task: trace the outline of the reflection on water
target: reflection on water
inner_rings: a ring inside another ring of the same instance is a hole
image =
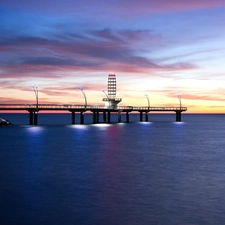
[[[75,129],[78,129],[85,130],[89,128],[89,125],[86,125],[82,124],[84,125],[78,124],[74,125],[67,125],[67,127]]]
[[[31,133],[39,133],[44,130],[44,128],[40,126],[31,126],[27,127],[28,134]]]
[[[103,124],[93,124],[92,126],[96,127],[101,130],[105,130],[109,128],[107,127],[113,126],[111,124],[107,124],[101,123]]]
[[[224,224],[225,199],[224,194],[225,173],[224,128],[220,118],[211,123],[213,117],[207,116],[202,120],[191,117],[188,122],[177,123],[166,120],[167,121],[134,123],[81,125],[68,125],[14,126],[1,129],[0,174],[1,183],[0,188],[0,203],[1,219],[4,225],[19,224],[27,225],[52,224],[101,224],[117,225],[124,224],[160,224]]]

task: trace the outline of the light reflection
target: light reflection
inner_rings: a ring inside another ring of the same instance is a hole
[[[174,124],[181,124],[181,125],[186,123],[184,122],[171,122]]]
[[[146,124],[144,125],[148,124],[152,124],[152,122],[146,122],[148,121],[144,122],[137,122],[141,124]]]
[[[92,126],[102,127],[106,127],[111,126],[111,124],[107,124],[103,123],[104,124],[92,124]]]
[[[94,126],[101,130],[104,130],[113,125],[109,124],[94,124],[91,126]]]
[[[32,127],[28,127],[29,131],[33,133],[39,133],[44,130],[44,128],[39,126],[30,126]]]
[[[88,125],[78,124],[74,124],[76,125],[70,125],[66,126],[74,129],[79,129],[83,130],[88,129]]]

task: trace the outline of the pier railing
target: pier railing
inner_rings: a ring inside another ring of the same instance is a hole
[[[185,107],[151,107],[129,106],[122,106],[112,107],[93,105],[86,105],[64,104],[8,104],[0,104],[0,110],[5,111],[29,111],[29,125],[38,125],[38,111],[69,111],[72,116],[72,124],[75,124],[75,114],[78,113],[80,114],[80,124],[84,124],[84,112],[88,111],[93,114],[93,123],[99,123],[99,113],[103,114],[103,122],[111,122],[110,116],[111,112],[118,114],[118,122],[121,122],[121,113],[126,113],[126,122],[129,123],[129,113],[137,111],[140,115],[140,121],[143,121],[143,114],[145,114],[145,121],[148,121],[148,113],[151,112],[172,112],[172,111],[176,113],[176,121],[179,122],[181,121],[181,116],[182,112],[188,109]],[[107,118],[105,117],[107,113]]]
[[[119,106],[115,108],[113,108],[105,106],[89,105],[85,106],[85,105],[65,104],[39,104],[38,106],[38,110],[82,110],[86,111],[101,110],[123,111],[172,111],[186,111],[188,107],[152,107],[132,106]],[[33,109],[33,110],[37,109],[37,105],[35,104],[0,104],[0,110],[24,110],[28,111]]]

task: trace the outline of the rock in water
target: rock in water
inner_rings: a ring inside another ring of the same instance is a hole
[[[4,119],[0,118],[0,126],[7,126],[12,124],[8,121]]]

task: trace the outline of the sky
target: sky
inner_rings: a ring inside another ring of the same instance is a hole
[[[117,97],[123,98],[119,106],[147,106],[146,94],[148,95],[151,107],[170,106],[179,106],[179,100],[177,94],[182,94],[182,106],[188,107],[188,113],[225,113],[225,0],[107,0],[19,0],[0,0],[0,104],[35,104],[35,95],[31,85],[37,85],[39,93],[39,104],[84,104],[83,95],[77,87],[82,86],[87,97],[88,105],[105,105],[102,100],[105,96],[101,89],[107,90],[108,73],[115,72],[117,80]]]

